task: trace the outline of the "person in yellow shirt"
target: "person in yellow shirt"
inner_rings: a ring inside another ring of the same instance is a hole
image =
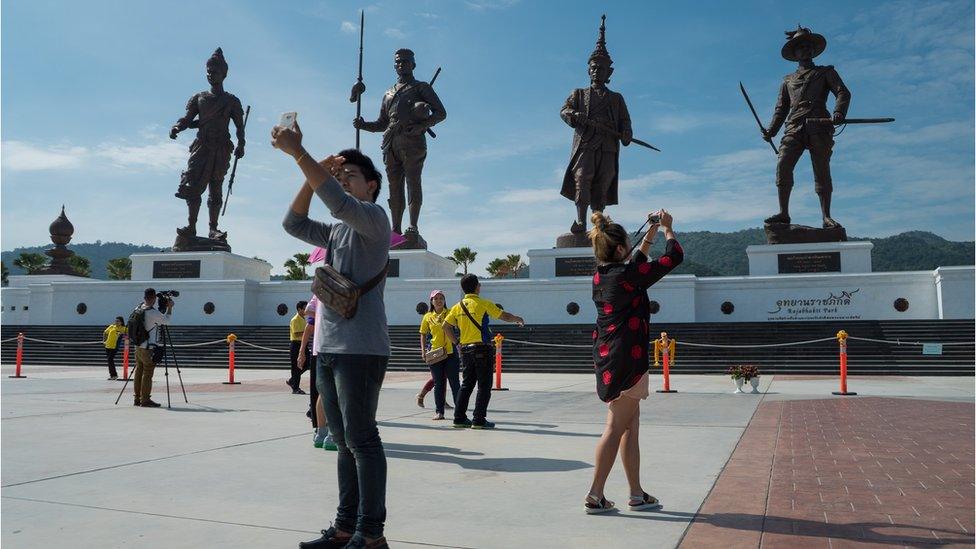
[[[290,386],[293,394],[305,395],[306,394],[300,387],[301,374],[304,370],[299,367],[298,360],[299,352],[301,348],[302,337],[307,325],[305,318],[305,309],[307,305],[307,301],[301,300],[296,305],[296,313],[291,319],[289,323],[290,351],[290,359],[291,375],[286,384]]]
[[[103,333],[103,339],[110,377],[107,380],[117,380],[118,378],[114,360],[119,348],[122,344],[122,335],[127,334],[127,329],[123,317],[118,316],[113,324],[108,325]]]
[[[444,330],[444,323],[449,311],[446,307],[446,299],[442,290],[433,290],[430,294],[430,308],[421,321],[420,330],[421,357],[425,358],[428,353],[444,348],[444,355],[435,362],[428,364],[434,384],[435,414],[432,420],[443,420],[446,401],[446,384],[450,383],[452,395],[452,402],[456,404],[459,393],[459,359],[453,344],[446,336]]]
[[[465,294],[461,301],[452,307],[445,318],[444,333],[448,340],[460,346],[461,363],[463,368],[461,390],[456,403],[453,428],[493,429],[496,425],[486,419],[487,408],[491,397],[491,378],[494,359],[494,348],[491,342],[491,334],[488,328],[489,317],[524,326],[524,320],[520,317],[502,310],[494,303],[480,297],[481,286],[478,277],[473,274],[468,274],[461,278],[461,287]],[[467,405],[476,384],[477,392],[473,414],[473,421],[467,418]],[[459,339],[450,327],[457,327],[460,331]]]

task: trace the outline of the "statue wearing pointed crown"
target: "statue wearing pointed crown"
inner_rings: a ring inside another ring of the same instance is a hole
[[[561,109],[560,116],[574,131],[572,150],[569,164],[565,172],[561,195],[575,202],[576,208],[576,219],[571,227],[570,233],[557,239],[557,247],[590,246],[585,236],[587,210],[602,211],[606,206],[618,204],[618,170],[620,145],[628,146],[633,136],[630,117],[623,96],[607,88],[613,71],[612,60],[606,46],[604,14],[601,19],[598,39],[594,50],[588,59],[589,87],[574,89]]]
[[[188,225],[177,230],[178,235],[174,251],[184,251],[202,249],[230,251],[226,243],[227,234],[218,229],[218,220],[223,200],[222,183],[229,168],[232,154],[238,158],[244,155],[245,138],[244,133],[244,113],[241,102],[237,97],[223,90],[223,82],[228,72],[228,66],[221,49],[217,48],[206,64],[207,79],[211,87],[192,96],[187,103],[186,112],[171,129],[169,136],[172,140],[182,131],[189,128],[198,128],[197,135],[190,147],[190,156],[175,197],[186,200],[188,207]],[[208,191],[209,238],[197,238],[196,225],[204,191]],[[235,124],[237,141],[236,149],[230,137],[229,125],[232,120]]]

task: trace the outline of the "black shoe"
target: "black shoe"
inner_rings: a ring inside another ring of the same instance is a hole
[[[356,535],[344,546],[344,549],[390,549],[384,537],[381,537],[371,542],[367,542],[365,538],[361,535]]]
[[[303,390],[299,388],[297,389],[293,389],[292,394],[302,395],[306,395],[307,393]]]
[[[140,401],[139,400],[135,400],[134,399],[133,406],[137,406],[137,407],[141,405]]]
[[[489,430],[495,428],[495,423],[489,421],[485,421],[482,423],[475,423],[471,425],[471,429],[482,430]]]
[[[331,527],[326,530],[321,530],[322,536],[315,540],[299,543],[299,549],[340,549],[344,547],[351,541],[351,537],[336,538],[337,531],[335,527]]]
[[[472,428],[472,422],[467,419],[461,421],[455,420],[452,425],[453,428]]]
[[[150,407],[154,408],[159,407],[162,405],[160,404],[155,402],[150,399],[147,399],[142,401],[140,405],[143,407]]]

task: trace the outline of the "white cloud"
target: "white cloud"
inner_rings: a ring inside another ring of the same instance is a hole
[[[106,161],[113,166],[121,168],[166,169],[177,169],[186,162],[188,155],[185,145],[170,140],[159,140],[155,142],[139,145],[114,142],[101,143],[93,147],[49,145],[38,145],[17,141],[6,141],[2,143],[3,161],[3,169],[15,171],[30,171],[80,169],[95,163],[102,163]]]
[[[405,33],[399,29],[395,28],[387,28],[383,31],[385,35],[391,38],[398,39],[402,39],[406,37]]]
[[[438,19],[439,15],[434,13],[426,12],[419,12],[415,14],[415,15],[422,18],[429,19]]]
[[[358,32],[358,25],[348,21],[342,21],[340,27],[340,31],[344,33],[351,34]]]
[[[503,10],[514,6],[519,3],[520,0],[469,0],[464,3],[472,10],[480,12],[496,10]]]
[[[19,171],[54,170],[73,169],[81,166],[89,151],[85,147],[52,145],[48,146],[41,146],[19,141],[12,140],[2,142],[0,149],[2,153],[2,166],[4,170]]]
[[[186,147],[174,141],[166,140],[161,140],[157,142],[145,145],[105,144],[99,145],[94,154],[99,157],[107,159],[113,166],[124,167],[158,169],[176,169],[185,164],[188,154]]]
[[[525,189],[506,190],[495,194],[490,198],[492,202],[504,204],[522,204],[526,205],[553,202],[563,198],[559,193],[559,189],[554,186],[549,188]]]
[[[623,186],[645,187],[649,187],[662,184],[673,183],[685,183],[694,180],[694,177],[686,173],[673,170],[662,170],[647,174],[643,174],[633,178],[621,179],[619,184]]]

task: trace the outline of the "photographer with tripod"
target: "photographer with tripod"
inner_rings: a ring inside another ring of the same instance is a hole
[[[151,400],[152,378],[156,364],[163,356],[155,356],[163,347],[158,347],[160,327],[170,323],[174,302],[171,296],[176,292],[162,292],[158,296],[154,288],[147,288],[144,292],[144,301],[130,314],[128,329],[130,338],[136,346],[136,364],[134,376],[134,406],[151,407],[160,407],[161,405]],[[158,297],[160,310],[155,308]],[[160,311],[165,308],[165,314]]]

